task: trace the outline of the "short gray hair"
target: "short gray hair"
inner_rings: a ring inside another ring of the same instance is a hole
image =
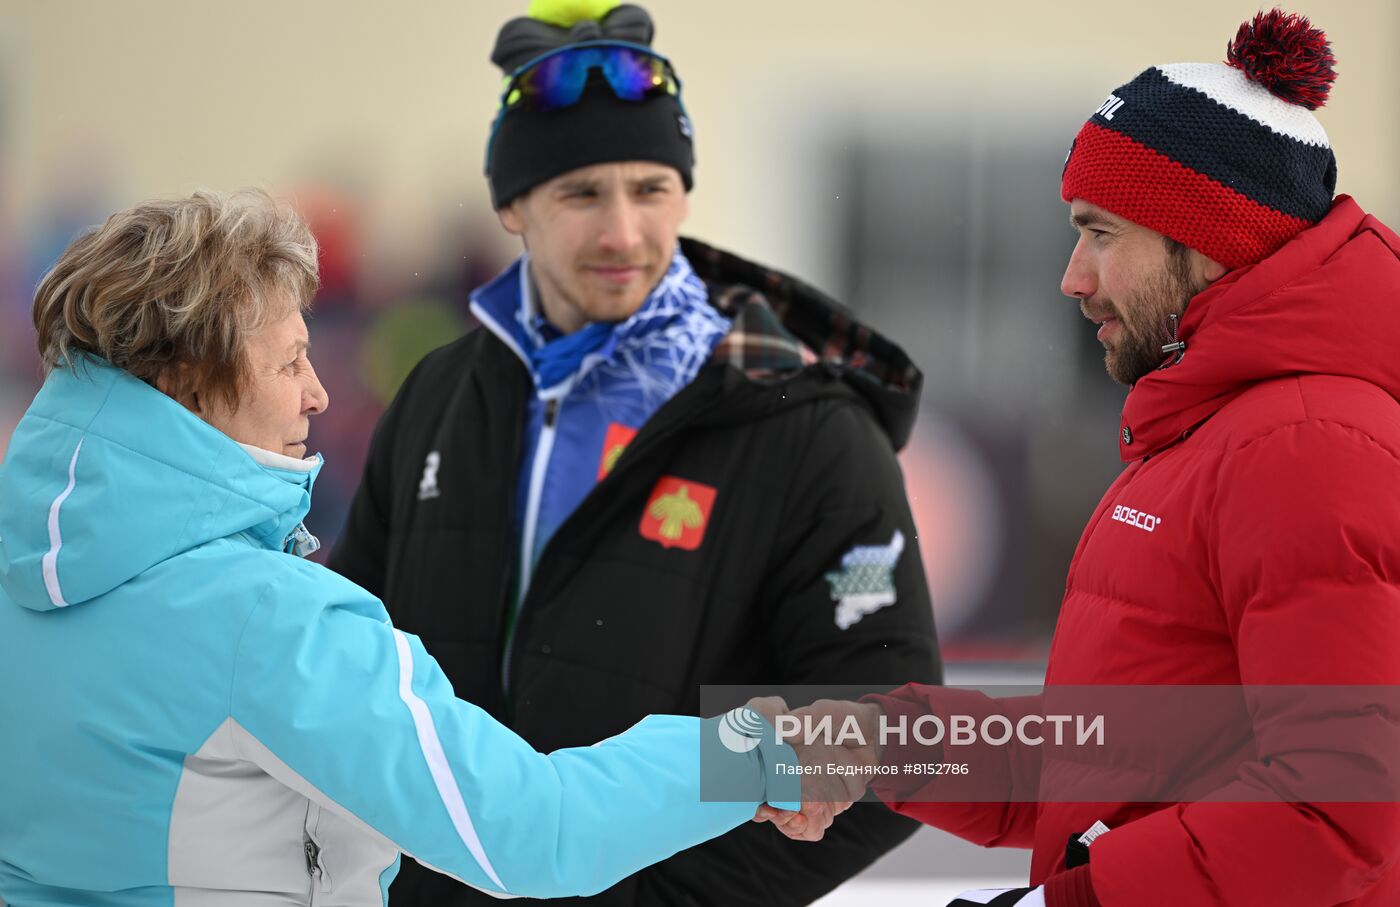
[[[38,285],[32,312],[45,369],[74,366],[83,354],[96,355],[153,385],[163,377],[175,396],[190,392],[222,396],[234,409],[249,374],[245,348],[247,336],[278,314],[286,314],[288,296],[299,311],[307,309],[318,286],[317,243],[308,226],[290,206],[257,189],[245,189],[229,194],[201,190],[186,198],[149,201],[117,213],[72,243]]]

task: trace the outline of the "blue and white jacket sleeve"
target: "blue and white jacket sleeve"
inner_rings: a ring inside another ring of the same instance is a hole
[[[622,734],[595,745],[542,754],[479,708],[455,697],[449,681],[415,637],[392,628],[380,603],[350,583],[308,563],[295,577],[267,589],[240,637],[229,712],[239,754],[293,789],[376,833],[421,862],[490,893],[539,897],[583,895],[600,891],[638,870],[750,820],[759,801],[793,799],[769,763],[791,760],[791,749],[767,744],[745,753],[717,750],[726,782],[750,793],[748,801],[701,802],[701,728],[715,733],[698,718],[652,715]],[[325,605],[328,589],[337,603]]]

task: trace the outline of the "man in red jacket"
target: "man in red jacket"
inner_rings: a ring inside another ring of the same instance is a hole
[[[1225,63],[1154,66],[1112,93],[1082,127],[1066,160],[1061,191],[1080,235],[1061,286],[1098,328],[1110,376],[1129,387],[1118,442],[1127,467],[1102,498],[1074,554],[1047,670],[1047,693],[1067,685],[1307,685],[1318,690],[1400,685],[1400,240],[1347,196],[1333,196],[1337,165],[1316,116],[1335,76],[1326,37],[1301,18],[1274,11],[1241,26]],[[1175,802],[1053,802],[1046,781],[1054,764],[1025,750],[1002,759],[1019,778],[1010,803],[946,803],[951,780],[934,778],[922,789],[881,777],[874,789],[896,810],[985,846],[1033,847],[1030,889],[967,893],[954,904],[1160,907],[1371,907],[1400,904],[1400,808],[1393,802],[1305,802],[1290,794],[1301,784],[1334,778],[1393,786],[1395,716],[1360,704],[1347,713],[1356,734],[1337,746],[1336,716],[1250,708],[1248,757],[1216,786]],[[863,704],[826,704],[856,716],[871,735],[877,720],[972,712],[1014,716],[1019,703],[963,691],[911,686]],[[1082,832],[1106,826],[1076,860],[1065,845]],[[884,762],[906,760],[910,753],[890,745]]]

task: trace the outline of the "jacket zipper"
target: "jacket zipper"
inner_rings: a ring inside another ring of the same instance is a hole
[[[710,409],[714,400],[708,400],[697,407],[689,403],[697,390],[710,396],[719,390],[711,386],[720,378],[709,375],[702,369],[695,382],[683,389],[652,416],[629,445],[610,473],[592,489],[578,507],[558,528],[542,552],[536,567],[545,564],[551,551],[561,538],[579,532],[580,516],[589,510],[602,487],[616,485],[654,448],[680,431],[694,426],[696,417]],[[521,591],[517,600],[519,605],[505,649],[502,672],[502,684],[508,708],[510,669],[513,651],[519,644],[529,613],[525,592]],[[685,419],[674,414],[683,410],[687,413]]]
[[[538,528],[538,520],[543,488],[557,433],[557,420],[562,398],[569,391],[567,386],[562,394],[549,398],[545,403],[543,426],[535,450],[523,524],[520,557],[519,590],[515,601],[510,603],[514,616],[502,661],[501,678],[503,691],[509,693],[510,665],[521,613],[533,573],[532,557]]]
[[[1165,362],[1158,368],[1164,368],[1179,363],[1182,359],[1187,348],[1187,344],[1183,341],[1178,340],[1179,320],[1179,314],[1168,314],[1169,321],[1168,336],[1169,342],[1161,347],[1161,351],[1164,355],[1177,354],[1170,362]]]
[[[308,837],[304,842],[304,851],[308,874],[312,883],[310,903],[315,904],[317,891],[324,892],[329,892],[331,888],[330,881],[319,861],[320,849],[318,845]]]

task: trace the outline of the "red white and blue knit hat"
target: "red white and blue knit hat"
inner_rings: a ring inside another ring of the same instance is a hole
[[[1083,126],[1071,147],[1063,172],[1061,194],[1065,201],[1081,199],[1171,238],[1232,269],[1258,262],[1325,216],[1332,203],[1338,170],[1327,135],[1312,111],[1323,105],[1337,73],[1326,36],[1305,18],[1275,9],[1243,24],[1228,46],[1225,63],[1185,63],[1151,67],[1112,93]]]

